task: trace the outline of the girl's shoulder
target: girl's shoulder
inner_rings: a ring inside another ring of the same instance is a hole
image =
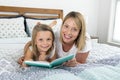
[[[32,46],[29,46],[30,51],[34,50],[32,48]]]

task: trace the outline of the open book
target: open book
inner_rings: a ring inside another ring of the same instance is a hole
[[[51,62],[41,61],[24,61],[24,63],[30,66],[35,66],[42,67],[51,68],[56,67],[67,61],[72,59],[74,56],[74,54],[69,54],[71,55],[66,56],[56,59]]]

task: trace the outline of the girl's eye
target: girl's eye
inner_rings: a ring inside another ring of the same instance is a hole
[[[47,41],[51,41],[53,39],[48,38]]]
[[[39,39],[39,41],[42,41],[44,39]]]

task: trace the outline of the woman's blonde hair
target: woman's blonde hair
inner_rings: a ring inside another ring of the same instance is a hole
[[[54,38],[55,40],[54,34],[52,30],[48,25],[42,24],[38,24],[34,26],[36,27],[33,28],[32,35],[32,39],[30,43],[32,46],[32,52],[34,56],[34,57],[38,57],[39,56],[38,52],[39,53],[38,49],[35,43],[35,40],[38,32],[41,31],[50,31],[51,32],[53,41],[52,42],[52,46],[47,52],[48,55],[53,48],[54,46]]]
[[[84,48],[85,44],[85,40],[86,36],[85,38],[86,32],[86,27],[84,18],[82,14],[81,13],[72,11],[73,12],[68,13],[65,17],[62,24],[63,25],[65,21],[69,18],[72,18],[78,27],[79,31],[78,37],[77,37],[75,41],[75,45],[77,46],[78,50],[82,50]],[[60,39],[62,40],[62,35],[60,35]]]

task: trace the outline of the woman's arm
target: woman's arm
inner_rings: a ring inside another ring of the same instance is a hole
[[[70,67],[75,67],[76,65],[85,63],[88,56],[89,52],[85,52],[87,53],[77,53],[75,57],[75,59],[74,57],[71,61],[70,59],[69,61],[64,63],[63,65]]]
[[[75,57],[77,62],[82,63],[82,64],[85,63],[87,58],[89,54],[89,50],[88,52],[82,53],[77,53]]]

